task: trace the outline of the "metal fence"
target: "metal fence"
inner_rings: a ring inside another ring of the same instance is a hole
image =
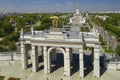
[[[0,52],[0,61],[4,61],[7,60],[5,61],[9,60],[12,61],[21,60],[21,56],[20,52]]]

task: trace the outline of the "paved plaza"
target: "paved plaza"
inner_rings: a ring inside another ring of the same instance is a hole
[[[100,79],[98,78],[96,78],[92,76],[92,72],[91,72],[86,76],[84,77],[86,78],[82,78],[80,79],[79,75],[79,71],[75,72],[71,77],[64,77],[63,74],[63,67],[60,68],[56,70],[50,74],[49,75],[45,74],[43,69],[37,72],[38,73],[34,73],[30,72],[32,71],[32,68],[27,68],[29,69],[23,70],[21,68],[21,63],[20,65],[18,60],[18,62],[11,62],[10,61],[11,65],[9,65],[9,61],[0,61],[0,75],[5,76],[7,77],[5,78],[6,80],[10,77],[12,76],[13,77],[17,77],[22,79],[20,80],[120,80],[120,75],[119,77],[120,71],[111,70],[107,70],[101,77]]]

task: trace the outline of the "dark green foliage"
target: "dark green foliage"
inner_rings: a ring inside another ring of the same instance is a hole
[[[0,45],[0,52],[5,51],[7,50],[5,46]]]
[[[16,47],[15,42],[10,42],[8,46],[8,50],[11,51],[15,51],[16,49]]]
[[[7,80],[22,80],[19,78],[11,77]]]
[[[11,24],[7,22],[9,21],[4,20],[0,22],[0,37],[2,37],[12,33],[14,31],[14,27],[10,25]]]
[[[102,15],[103,16],[103,15],[109,16],[105,21],[103,21],[96,17],[92,17],[92,21],[96,24],[103,27],[106,30],[111,33],[111,34],[114,35],[117,39],[120,40],[120,14],[113,14],[112,12],[111,14],[99,14],[99,15]],[[98,14],[97,15],[98,15]]]
[[[107,45],[105,45],[104,50],[105,48],[105,52],[110,53],[115,53],[115,51],[113,51],[111,47],[110,48],[109,46],[107,50]]]
[[[5,77],[4,76],[0,76],[0,80],[4,80]]]
[[[46,15],[42,16],[41,20],[41,24],[40,29],[43,30],[45,29],[49,29],[52,24],[52,22],[50,18],[50,15]]]
[[[1,40],[3,41],[0,41],[0,44],[1,48],[0,46],[1,50],[0,51],[6,51],[7,50],[12,51],[16,50],[16,47],[15,42],[17,42],[19,37],[19,32],[15,32],[11,34],[6,36]]]
[[[99,40],[101,45],[105,45],[105,43],[101,35],[99,35]]]
[[[113,33],[118,37],[120,37],[120,28],[117,27],[111,24],[106,24],[108,23],[104,24],[104,28],[107,30],[111,31]]]
[[[116,54],[120,56],[120,43],[118,46],[117,44],[116,50]]]

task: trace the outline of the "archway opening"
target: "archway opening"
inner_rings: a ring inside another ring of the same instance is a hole
[[[26,44],[25,49],[26,58],[27,68],[28,68],[32,67],[31,58],[31,45],[30,44]]]
[[[94,61],[94,48],[92,47],[86,47],[86,49],[84,49],[84,62],[85,72],[85,76],[86,76],[92,72],[93,70],[94,65],[93,67]]]
[[[71,75],[72,75],[79,71],[79,50],[78,52],[79,49],[74,48],[70,49],[72,50],[70,54],[71,54]]]
[[[38,69],[39,71],[43,69],[44,69],[44,65],[43,56],[43,47],[42,46],[38,46],[38,50],[37,48],[38,54],[38,58],[37,56],[38,60]]]
[[[65,50],[63,48],[51,48],[48,50],[48,57],[50,57],[48,58],[49,61],[48,61],[48,65],[51,66],[49,67],[50,68],[50,73],[52,73],[57,70],[60,72],[62,71],[62,72],[64,71],[63,66],[64,66],[64,54],[65,54]],[[60,71],[59,71],[60,70]]]

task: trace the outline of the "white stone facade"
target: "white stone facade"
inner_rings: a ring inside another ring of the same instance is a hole
[[[84,33],[75,34],[79,36],[76,39],[71,37],[70,38],[69,32],[52,32],[38,31],[34,31],[33,27],[32,26],[31,32],[25,34],[22,32],[24,32],[22,28],[20,37],[21,45],[21,59],[22,69],[24,69],[28,68],[28,52],[31,48],[31,54],[32,68],[32,72],[37,72],[38,70],[38,54],[42,54],[43,55],[44,69],[44,73],[49,74],[50,74],[52,69],[51,62],[55,60],[56,60],[56,49],[60,49],[58,50],[62,51],[64,58],[64,73],[63,71],[64,76],[71,76],[71,64],[72,60],[71,56],[73,52],[72,51],[71,49],[74,48],[79,49],[79,67],[80,77],[84,77],[84,54],[83,45],[85,45],[89,47],[93,47],[94,48],[94,52],[93,69],[93,75],[97,77],[100,77],[100,70],[99,47],[99,40],[98,36],[94,35],[94,33],[89,33],[88,32],[86,36],[85,34],[87,33]],[[41,48],[41,51],[39,51],[39,48]],[[78,12],[75,13],[79,14]]]
[[[76,12],[73,17],[70,18],[70,22],[68,23],[73,24],[85,24],[86,23],[86,19],[83,17],[79,11],[79,9],[76,9]]]

